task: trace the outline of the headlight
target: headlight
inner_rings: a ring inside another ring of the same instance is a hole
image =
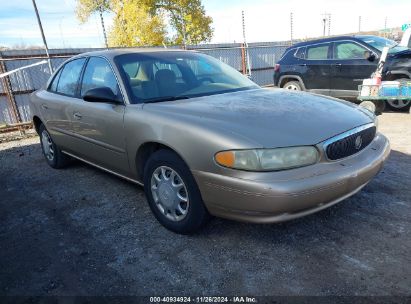
[[[254,171],[272,171],[288,169],[310,165],[315,163],[318,161],[319,155],[317,149],[312,146],[301,146],[299,147],[293,147],[269,149],[239,150],[226,151],[218,152],[215,156],[215,160],[219,165],[230,168]]]

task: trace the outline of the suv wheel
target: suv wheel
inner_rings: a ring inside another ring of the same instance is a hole
[[[290,82],[286,82],[283,86],[283,88],[289,90],[302,91],[302,89],[301,84],[297,81],[288,81]]]
[[[389,108],[395,111],[408,111],[410,108],[411,104],[411,100],[387,100],[387,104]],[[406,78],[402,78],[397,80],[395,80],[401,82],[410,81],[410,79]]]
[[[410,109],[411,104],[411,100],[387,100],[387,104],[392,110],[401,111],[406,111],[409,109]]]
[[[144,187],[150,208],[157,219],[163,226],[172,231],[183,234],[191,233],[197,230],[205,224],[209,218],[208,212],[202,201],[201,195],[196,182],[189,168],[181,158],[173,152],[168,150],[159,150],[152,155],[147,162],[144,172]]]

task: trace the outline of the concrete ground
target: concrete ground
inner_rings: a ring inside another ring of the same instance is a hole
[[[0,295],[223,295],[411,295],[411,114],[385,113],[380,118],[380,130],[391,139],[392,153],[382,172],[359,193],[335,206],[314,215],[282,224],[268,225],[245,224],[214,218],[205,229],[193,236],[181,236],[165,230],[152,216],[140,187],[78,162],[63,170],[54,170],[48,167],[42,156],[38,138],[2,143],[0,151]]]

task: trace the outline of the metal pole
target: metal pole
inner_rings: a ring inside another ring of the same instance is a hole
[[[38,23],[42,38],[46,53],[48,59],[48,63],[50,72],[51,75],[53,72],[53,71],[50,58],[48,46],[46,40],[43,29],[41,21],[37,7],[35,0],[32,0],[33,5],[36,15]]]
[[[293,45],[293,14],[291,11],[290,16],[290,27],[291,31],[290,36],[290,45]]]
[[[358,30],[359,34],[361,31],[361,16],[359,16]]]
[[[327,19],[325,18],[323,18],[323,36],[325,36],[326,30],[326,23]]]

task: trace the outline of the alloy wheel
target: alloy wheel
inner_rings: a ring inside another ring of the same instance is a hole
[[[401,109],[408,106],[411,102],[411,100],[387,100],[387,103],[392,107],[396,109]]]

